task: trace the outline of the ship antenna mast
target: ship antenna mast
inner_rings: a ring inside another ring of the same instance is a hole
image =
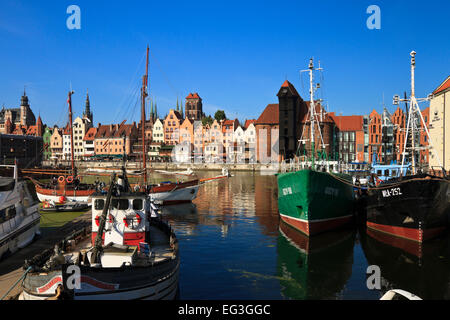
[[[313,71],[318,70],[323,70],[320,67],[315,69],[314,68],[313,58],[311,58],[310,61],[308,70],[303,70],[300,72],[309,72],[310,83],[310,87],[309,91],[310,95],[310,113],[309,111],[310,119],[310,134],[312,162],[312,169],[315,169],[315,125],[316,113],[314,99],[314,92],[317,88],[314,87],[314,78]],[[318,126],[319,130],[320,133],[320,126]]]
[[[419,98],[419,99],[415,97],[415,56],[417,52],[413,51],[410,53],[411,57],[411,94],[410,99],[400,99],[398,95],[395,95],[393,104],[398,105],[400,101],[405,102],[409,102],[410,106],[408,112],[408,118],[403,152],[402,163],[401,169],[403,169],[406,153],[406,149],[408,138],[409,129],[411,123],[411,144],[412,158],[411,156],[412,173],[415,174],[416,172],[416,161],[415,157],[416,145],[416,137],[415,133],[416,129],[416,118],[418,114],[428,137],[428,142],[431,148],[432,142],[428,129],[423,117],[418,104],[419,101],[426,101],[430,100],[431,96],[430,94],[427,98]],[[440,166],[443,166],[438,155],[438,161]],[[419,141],[420,144],[420,138]]]

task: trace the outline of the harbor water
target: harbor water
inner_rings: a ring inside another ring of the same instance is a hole
[[[280,222],[277,204],[277,181],[275,175],[263,175],[259,173],[237,172],[231,178],[208,183],[200,187],[197,199],[191,204],[168,206],[163,209],[162,216],[172,224],[179,240],[181,257],[180,282],[180,300],[251,299],[272,300],[287,299],[343,299],[372,300],[379,299],[388,289],[404,289],[424,299],[450,299],[450,238],[447,234],[422,245],[366,231],[364,227],[353,226],[309,238]],[[379,288],[369,279],[372,274],[367,268],[374,264],[380,272]],[[201,172],[199,178],[212,177],[217,172]]]

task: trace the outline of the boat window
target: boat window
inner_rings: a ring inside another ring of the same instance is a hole
[[[143,200],[141,199],[134,199],[133,202],[133,210],[142,210],[143,206]]]
[[[105,202],[103,199],[96,199],[94,203],[94,206],[95,210],[103,210]]]
[[[377,175],[380,176],[382,175],[382,170],[377,170]]]
[[[14,204],[13,206],[0,210],[0,223],[6,222],[7,221],[15,217],[16,215],[16,210]]]
[[[385,176],[388,177],[389,177],[390,172],[389,171],[387,168],[384,173]]]
[[[119,210],[127,210],[129,208],[129,204],[128,199],[112,199],[112,207]]]
[[[397,176],[397,170],[392,170],[392,176]]]
[[[0,192],[10,191],[14,189],[15,184],[15,180],[10,178],[6,178],[0,177]]]
[[[16,210],[15,206],[12,206],[6,209],[6,220],[8,220],[13,219],[16,215]]]

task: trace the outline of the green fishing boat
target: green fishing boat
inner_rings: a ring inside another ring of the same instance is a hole
[[[316,110],[314,99],[313,74],[314,68],[312,58],[309,65],[310,83],[310,106],[308,111],[309,117],[309,126],[311,147],[310,152],[311,156],[303,170],[282,173],[277,176],[278,184],[278,202],[281,219],[286,223],[308,235],[312,235],[340,227],[352,221],[353,217],[354,195],[351,175],[334,172],[335,166],[322,159],[320,169],[316,170],[315,160],[316,156],[315,143],[316,135],[322,139],[322,155],[325,151],[325,147]],[[305,141],[302,134],[300,141]],[[315,135],[316,129],[319,134]]]
[[[353,217],[353,189],[351,176],[344,174],[321,172],[310,169],[307,169],[298,171],[278,174],[278,205],[281,218],[286,223],[308,235],[312,235],[340,227],[352,221]]]

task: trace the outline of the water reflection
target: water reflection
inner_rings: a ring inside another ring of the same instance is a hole
[[[181,262],[180,275],[180,299],[375,299],[379,298],[379,291],[370,291],[366,286],[366,271],[368,265],[376,264],[381,267],[383,292],[391,288],[397,288],[409,291],[425,299],[449,299],[450,295],[448,288],[450,268],[450,237],[440,238],[419,246],[415,243],[401,241],[363,229],[357,234],[356,228],[329,232],[309,238],[298,231],[280,222],[278,210],[276,177],[237,171],[232,178],[208,183],[200,187],[197,199],[193,203],[163,207],[162,217],[169,221],[175,229],[180,245]],[[201,172],[198,178],[215,177],[219,172]]]
[[[282,293],[286,298],[293,299],[333,299],[342,298],[342,292],[352,272],[353,256],[353,250],[356,232],[354,230],[346,229],[334,231],[311,237],[308,237],[302,233],[281,222],[279,232],[277,247],[278,258],[277,269],[278,274],[283,280],[280,281]]]
[[[410,292],[424,299],[447,299],[450,297],[449,288],[449,249],[448,236],[428,241],[420,245],[411,241],[389,236],[378,232],[368,230],[366,234],[361,234],[361,244],[369,265],[377,265],[380,267],[382,280],[382,292],[392,289],[402,289]]]

